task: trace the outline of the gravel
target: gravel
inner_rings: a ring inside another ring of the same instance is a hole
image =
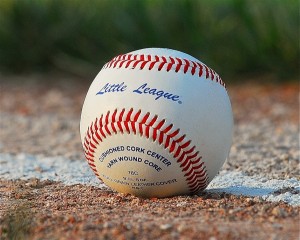
[[[24,180],[37,179],[44,181],[48,180],[60,182],[67,185],[73,185],[80,184],[94,186],[103,189],[109,189],[105,185],[96,178],[85,161],[77,160],[72,160],[62,157],[38,157],[33,155],[23,154],[14,155],[8,154],[0,154],[1,163],[0,164],[0,178],[15,180],[18,179]],[[277,202],[284,202],[294,206],[300,206],[300,181],[294,178],[284,180],[272,179],[270,180],[265,177],[253,176],[250,177],[239,171],[223,170],[218,176],[213,179],[207,189],[208,192],[222,193],[222,192],[239,195],[255,197],[259,197],[263,200]],[[184,203],[180,203],[180,208]]]
[[[254,123],[249,123],[245,124],[241,123],[236,126],[235,131],[233,144],[229,158],[223,168],[229,171],[241,171],[250,176],[259,175],[269,178],[283,179],[294,178],[299,179],[299,131],[297,125],[289,124],[286,122],[274,125],[270,120],[265,119]]]
[[[101,184],[93,175],[85,161],[79,135],[79,123],[81,107],[89,85],[87,81],[36,75],[24,77],[1,76],[0,110],[0,232],[6,240],[16,236],[21,239],[196,239],[200,237],[207,239],[295,239],[299,238],[299,148],[299,86],[295,83],[280,85],[263,83],[265,79],[258,79],[260,84],[255,83],[229,86],[228,90],[232,101],[235,123],[233,144],[229,158],[206,192],[193,196],[181,196],[164,199],[141,199],[128,195],[119,194]],[[10,230],[9,226],[15,226],[14,230]]]
[[[200,195],[188,196],[182,196],[160,199],[141,199],[130,195],[118,194],[114,192],[80,184],[68,186],[55,182],[33,179],[29,181],[20,180],[0,181],[0,193],[2,201],[0,205],[0,233],[4,239],[13,239],[12,236],[19,236],[14,239],[118,239],[194,239],[278,239],[293,240],[299,238],[299,207],[295,207],[282,203],[273,203],[262,201],[258,198],[250,198],[221,193],[204,192]]]
[[[295,178],[299,179],[299,168],[298,129],[297,125],[285,123],[281,123],[274,126],[271,121],[266,119],[255,123],[240,123],[236,124],[235,128],[233,144],[229,158],[223,168],[229,171],[240,171],[245,173],[250,176],[255,175],[262,175],[270,179],[275,178],[282,179]],[[30,116],[16,115],[9,113],[0,113],[0,151],[4,153],[13,153],[11,154],[26,153],[47,157],[48,156],[62,156],[74,160],[84,160],[83,152],[79,134],[79,117],[71,117],[59,116],[47,114],[39,116]]]
[[[84,159],[79,133],[80,112],[89,83],[67,78],[54,81],[48,81],[38,76],[31,76],[31,81],[26,81],[20,77],[13,80],[4,78],[4,84],[1,84],[0,105],[0,152],[13,154],[24,153],[42,156],[60,156],[74,160]],[[233,144],[229,158],[223,168],[228,171],[240,171],[250,176],[261,175],[270,179],[278,179],[299,178],[299,114],[295,109],[299,109],[298,102],[298,93],[297,84],[280,86],[252,84],[248,85],[234,86],[228,90],[232,101],[235,123]]]

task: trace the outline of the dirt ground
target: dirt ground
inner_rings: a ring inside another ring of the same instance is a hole
[[[299,228],[299,208],[289,206],[282,203],[272,203],[262,202],[258,199],[239,197],[223,193],[217,194],[204,194],[192,196],[183,196],[161,199],[142,199],[128,195],[118,194],[108,190],[100,190],[96,188],[79,185],[68,187],[58,183],[34,180],[28,181],[1,181],[1,197],[4,203],[7,213],[1,221],[2,229],[2,236],[17,237],[14,239],[24,239],[27,235],[29,239],[297,239]]]
[[[221,192],[217,193],[205,192],[192,196],[182,196],[160,199],[141,199],[133,196],[116,193],[108,188],[103,190],[95,187],[80,185],[66,186],[59,182],[41,181],[37,179],[23,180],[10,180],[0,179],[0,239],[211,239],[299,239],[299,213],[300,207],[294,207],[282,202],[272,203],[264,201],[257,197],[237,196]],[[53,155],[63,155],[72,158],[84,158],[80,144],[80,139],[71,140],[61,149],[44,149],[43,144],[38,141],[23,141],[22,132],[18,131],[19,136],[10,129],[7,133],[3,130],[19,117],[23,122],[27,118],[38,119],[44,116],[59,116],[67,122],[61,125],[59,120],[51,129],[59,128],[60,130],[69,129],[69,124],[79,125],[78,121],[83,100],[89,85],[87,81],[83,82],[64,79],[49,82],[44,76],[31,77],[31,81],[23,81],[24,77],[14,78],[1,76],[0,108],[2,116],[2,130],[0,152],[15,154],[19,152],[27,152],[32,154]],[[236,84],[227,88],[233,105],[235,125],[252,123],[268,118],[274,125],[285,123],[298,126],[299,120],[298,84],[294,83],[283,84],[263,84],[259,78],[256,83]],[[32,129],[29,134],[24,131],[26,137],[40,136],[39,129]],[[293,168],[300,167],[296,162]],[[10,138],[9,131],[15,136]],[[298,171],[292,174],[295,178]]]

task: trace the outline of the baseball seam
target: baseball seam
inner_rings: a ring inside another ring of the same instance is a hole
[[[168,151],[180,165],[182,171],[186,180],[190,193],[195,193],[206,188],[209,182],[206,168],[198,151],[196,151],[196,146],[193,146],[191,140],[187,140],[185,135],[180,133],[180,129],[176,129],[173,124],[168,124],[165,119],[159,119],[157,115],[152,116],[149,112],[142,114],[141,110],[135,111],[132,107],[129,111],[124,108],[121,110],[116,109],[112,112],[108,111],[106,114],[101,114],[100,118],[96,118],[94,122],[91,123],[87,130],[83,144],[86,160],[97,177],[101,179],[97,171],[95,163],[95,150],[106,138],[115,134],[138,134],[158,143]]]
[[[189,73],[196,76],[200,77],[204,76],[206,78],[218,83],[226,88],[225,84],[222,80],[220,76],[213,70],[204,64],[200,62],[194,61],[188,59],[168,56],[169,57],[163,56],[139,54],[124,54],[115,57],[110,61],[103,66],[103,69],[110,68],[140,69],[141,70],[146,69],[151,70],[156,69],[159,71],[164,70],[168,72],[172,70],[176,72],[182,71],[184,74]]]

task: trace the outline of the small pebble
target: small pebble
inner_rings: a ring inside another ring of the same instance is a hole
[[[172,224],[162,224],[164,225],[160,225],[160,229],[163,230],[167,230],[172,228]]]

